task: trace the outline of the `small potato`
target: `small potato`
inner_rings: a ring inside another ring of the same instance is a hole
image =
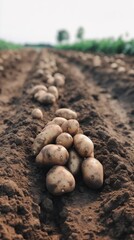
[[[65,165],[69,157],[69,154],[65,147],[61,146],[62,145],[48,144],[47,146],[43,147],[39,154],[37,155],[36,159],[36,163],[42,164],[45,165],[52,165],[50,166],[57,165]]]
[[[34,76],[37,78],[43,77],[44,76],[44,72],[43,69],[39,69],[35,72]]]
[[[103,167],[102,165],[97,159],[93,158],[88,158],[82,162],[82,169],[83,179],[86,185],[91,188],[96,189],[100,188],[101,186],[102,188],[103,182]]]
[[[37,135],[32,146],[33,154],[36,155],[39,153],[42,148],[48,144],[53,143],[53,142],[57,137],[59,135],[62,133],[62,130],[60,126],[55,124],[51,125],[49,125],[44,128],[42,132]]]
[[[1,64],[0,66],[0,72],[3,72],[4,70],[4,68]]]
[[[57,87],[53,86],[51,86],[48,88],[48,92],[54,95],[57,100],[59,96],[59,93]]]
[[[65,167],[61,166],[53,166],[55,167],[51,168],[47,174],[46,179],[46,186],[49,192],[54,195],[61,195],[65,193],[72,192],[74,190],[75,186],[75,180],[73,176]]]
[[[47,83],[50,85],[53,85],[55,80],[53,76],[49,76],[47,79]]]
[[[38,108],[35,108],[32,112],[32,117],[35,118],[39,119],[43,119],[43,115],[42,111]]]
[[[63,146],[67,149],[68,149],[72,146],[73,142],[73,139],[71,135],[67,133],[61,133],[56,139],[56,144],[62,145]]]
[[[56,73],[54,76],[55,81],[55,85],[59,87],[61,87],[65,85],[65,76],[59,73]]]
[[[80,156],[79,156],[75,150],[70,150],[69,153],[68,168],[71,173],[75,176],[79,173],[82,160]]]
[[[62,127],[63,132],[67,132],[71,135],[73,136],[79,132],[79,122],[78,121],[74,119],[71,119],[67,121],[68,122],[63,123],[61,127]]]
[[[89,138],[86,136],[82,134],[76,134],[74,137],[74,146],[76,150],[80,155],[80,156],[85,157],[90,157],[91,155],[94,151],[94,145],[90,138]]]
[[[76,119],[77,117],[77,113],[74,111],[70,109],[66,108],[60,108],[62,109],[58,109],[55,114],[56,114],[57,117],[62,117],[68,120],[71,119]]]
[[[30,90],[30,94],[35,95],[38,91],[42,90],[46,92],[47,92],[47,90],[46,86],[42,85],[37,85],[35,86]]]
[[[38,102],[46,104],[52,104],[56,102],[56,99],[54,95],[50,93],[46,93],[45,91],[41,90],[37,92],[34,96],[34,97]]]

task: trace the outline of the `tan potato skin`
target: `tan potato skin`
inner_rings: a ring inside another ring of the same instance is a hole
[[[59,96],[59,95],[57,87],[53,86],[51,86],[48,88],[48,92],[54,95],[57,100]]]
[[[62,117],[56,117],[51,121],[54,123],[60,126],[62,126],[63,123],[68,121],[64,118]]]
[[[33,109],[32,113],[32,117],[35,118],[39,119],[43,119],[43,115],[42,111],[38,108],[34,108],[36,109]]]
[[[35,99],[41,103],[48,104],[52,104],[56,102],[56,99],[54,95],[50,93],[46,93],[45,91],[41,90],[37,92],[34,96]]]
[[[47,146],[43,147],[43,148],[37,156],[36,158],[36,162],[40,164],[49,165],[65,165],[69,157],[69,154],[65,147],[61,146],[62,145],[48,144]]]
[[[61,133],[56,139],[56,144],[62,145],[63,146],[67,149],[68,149],[72,146],[73,142],[73,139],[71,135],[67,133]]]
[[[63,123],[62,127],[61,125],[63,132],[67,132],[71,135],[73,136],[79,132],[79,126],[80,128],[79,123],[78,121],[74,119],[71,119],[67,121],[68,122]]]
[[[92,153],[93,151],[94,153],[94,146],[92,141],[86,136],[82,134],[76,134],[74,137],[74,146],[76,150],[80,155],[81,156],[85,158],[86,157],[90,157]]]
[[[70,172],[75,176],[79,173],[81,165],[82,159],[77,153],[75,150],[70,150],[69,153],[69,158],[68,163],[67,165]]]
[[[46,86],[42,85],[37,85],[35,86],[31,89],[30,94],[35,95],[38,91],[42,90],[46,92],[47,92],[47,90]]]
[[[74,190],[75,186],[75,180],[73,176],[65,167],[61,166],[53,166],[55,167],[51,168],[47,174],[46,179],[46,186],[49,192],[54,195],[61,195],[65,193],[72,192]]]
[[[48,144],[53,143],[53,142],[57,137],[58,135],[62,133],[62,130],[60,126],[55,124],[51,124],[53,125],[49,125],[44,128],[41,133],[39,133],[35,139],[33,144],[32,147],[32,148],[34,155],[37,155],[43,147],[47,145]]]
[[[65,85],[65,79],[64,75],[60,74],[61,73],[56,73],[54,76],[55,81],[55,85],[59,87],[61,87]]]
[[[55,114],[56,114],[57,117],[62,117],[68,120],[71,119],[76,119],[77,117],[77,113],[74,111],[70,109],[66,108],[60,108],[62,109],[58,109]]]
[[[83,179],[86,185],[91,188],[93,189],[97,189],[101,187],[102,187],[103,183],[103,175],[104,175],[103,171],[103,167],[102,165],[97,159],[93,158],[89,158],[85,159],[82,163],[82,169]]]

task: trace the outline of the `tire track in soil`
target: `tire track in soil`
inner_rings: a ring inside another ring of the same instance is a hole
[[[34,84],[43,83],[43,79],[33,79],[33,71],[35,70],[40,58],[45,56],[45,50],[38,54],[35,52],[35,59],[31,70],[24,84],[22,92],[19,97],[19,101],[16,105],[16,115],[9,117],[10,122],[5,130],[5,135],[1,134],[1,145],[4,150],[0,158],[2,169],[1,177],[8,180],[8,187],[2,186],[1,209],[3,216],[3,223],[0,227],[3,235],[9,239],[38,239],[42,240],[47,239],[54,239],[52,240],[64,239],[132,239],[132,188],[133,172],[132,167],[133,153],[132,149],[133,143],[130,131],[125,121],[122,121],[122,113],[124,117],[126,113],[119,110],[120,114],[115,110],[115,106],[111,99],[102,93],[102,88],[98,87],[92,80],[92,76],[87,75],[87,72],[83,71],[81,67],[76,64],[68,62],[68,58],[62,59],[58,52],[54,53],[50,50],[50,54],[55,54],[57,63],[59,70],[65,74],[66,78],[66,83],[64,91],[60,95],[60,99],[56,105],[49,107],[44,107],[31,99],[26,91]],[[95,156],[104,165],[105,173],[105,183],[103,188],[99,191],[94,191],[90,190],[83,184],[81,176],[77,179],[77,187],[73,193],[59,197],[52,197],[46,190],[44,186],[45,178],[45,170],[37,167],[31,154],[31,147],[33,140],[37,134],[44,126],[44,121],[34,120],[30,116],[31,110],[36,106],[41,107],[44,113],[45,124],[54,116],[55,110],[59,107],[70,107],[79,112],[79,120],[83,130],[86,135],[91,137],[95,145]],[[13,180],[17,185],[12,188],[10,180]],[[49,204],[47,205],[45,199],[49,198]],[[116,102],[116,106],[120,109],[120,105]],[[100,98],[96,100],[95,94]],[[125,130],[129,132],[129,134],[125,134]],[[124,126],[119,128],[117,125]]]

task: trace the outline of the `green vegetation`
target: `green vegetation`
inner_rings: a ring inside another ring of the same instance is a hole
[[[85,32],[83,27],[79,27],[76,34],[76,38],[81,41],[83,40],[84,36],[84,32]]]
[[[14,49],[17,49],[23,47],[21,45],[12,43],[11,42],[7,42],[3,40],[0,40],[0,50]]]
[[[69,34],[67,30],[59,30],[57,34],[57,40],[60,44],[61,43],[65,41],[68,41],[69,39]]]
[[[56,46],[56,48],[66,50],[73,50],[87,52],[93,52],[100,53],[111,54],[122,53],[130,55],[134,55],[134,40],[126,41],[125,41],[121,38],[116,39],[108,38],[110,39],[94,40],[85,40],[78,42],[77,42],[73,44],[68,44],[60,45]]]

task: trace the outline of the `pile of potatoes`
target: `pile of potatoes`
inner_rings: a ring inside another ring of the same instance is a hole
[[[37,78],[42,78],[45,83],[49,85],[53,85],[59,87],[63,87],[65,83],[65,76],[62,74],[58,72],[58,70],[57,66],[56,61],[53,55],[52,56],[46,51],[42,54],[44,54],[41,58],[38,64],[36,71],[35,70],[34,77]]]
[[[56,117],[46,125],[44,129],[37,135],[33,143],[32,149],[33,153],[36,157],[36,164],[42,165],[51,167],[46,176],[46,186],[49,192],[54,195],[61,195],[65,193],[73,191],[75,188],[75,179],[78,174],[82,171],[83,180],[87,186],[93,189],[97,189],[103,186],[103,166],[98,160],[94,158],[94,145],[90,138],[89,138],[83,134],[78,121],[77,120],[77,114],[76,112],[66,108],[61,108],[56,111]]]
[[[48,89],[45,85],[42,84],[34,86],[31,90],[30,88],[30,93],[33,97],[35,99],[39,102],[47,105],[48,104],[52,104],[56,102],[59,97],[59,92],[57,88],[58,87],[53,86],[49,86]]]

